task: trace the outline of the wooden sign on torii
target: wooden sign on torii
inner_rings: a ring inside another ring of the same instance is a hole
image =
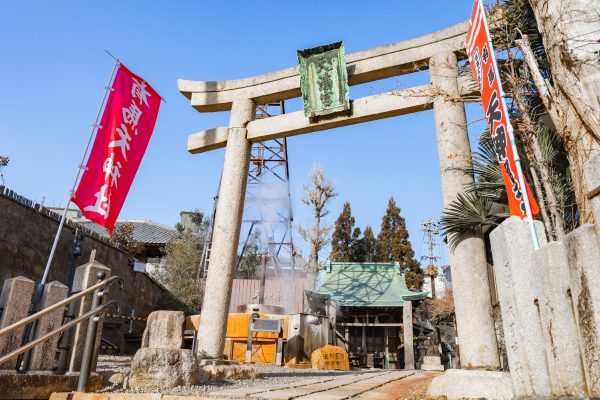
[[[301,96],[299,69],[295,67],[245,79],[221,81],[178,80],[179,91],[190,99],[192,107],[201,112],[231,111],[229,127],[219,127],[189,135],[188,151],[194,154],[225,147],[226,151],[215,219],[210,264],[201,314],[198,353],[222,359],[227,322],[228,307],[236,263],[251,143],[302,134],[432,109],[434,113],[444,206],[453,201],[459,193],[473,186],[473,177],[463,172],[470,163],[470,149],[464,105],[464,101],[479,101],[478,90],[471,76],[459,77],[457,60],[466,59],[464,42],[469,21],[417,38],[346,55],[348,83],[354,85],[430,69],[430,84],[351,100],[350,114],[333,114],[310,119],[301,111],[255,120],[256,105],[280,101]],[[485,246],[481,234],[464,235],[457,246],[450,250],[450,262],[453,279],[453,288],[462,364],[466,368],[500,369],[489,292]]]

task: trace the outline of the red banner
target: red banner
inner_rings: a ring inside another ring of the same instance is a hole
[[[144,154],[153,131],[161,102],[161,98],[154,89],[138,76],[134,74],[120,63],[98,130],[96,138],[82,177],[72,199],[87,218],[107,228],[111,234],[126,197]]]
[[[488,123],[497,159],[500,165],[508,197],[510,212],[512,216],[526,217],[526,209],[522,191],[517,173],[517,168],[511,142],[511,132],[509,132],[509,117],[503,100],[499,73],[495,59],[494,52],[484,19],[485,15],[479,0],[476,0],[466,38],[466,49],[473,74],[480,87],[481,97],[486,119]],[[539,208],[526,181],[525,184],[532,213],[534,217],[539,213]]]

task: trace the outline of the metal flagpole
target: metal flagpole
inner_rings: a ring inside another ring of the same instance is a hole
[[[85,150],[70,192],[65,205],[46,266],[41,280],[36,289],[36,290],[30,311],[31,315],[38,311],[39,306],[45,285],[61,233],[63,227],[66,219],[66,214],[80,176],[81,170],[85,168],[84,163],[91,143],[97,128],[99,128],[98,122],[108,94],[112,89],[112,81],[116,71],[120,63],[119,59],[115,59],[115,63],[112,70],[104,95],[86,145]],[[20,356],[17,362],[18,372],[23,372],[28,368],[30,351]],[[27,325],[23,337],[23,345],[31,341],[36,322]]]
[[[121,62],[117,59],[116,59],[100,106],[98,110],[97,115],[90,134],[88,140],[77,174],[67,200],[53,244],[44,272],[40,285],[44,285],[45,284],[58,242],[66,217],[67,211],[73,195],[82,170],[85,168],[84,163],[91,143],[97,128],[99,127],[98,122],[107,97],[109,92],[112,91],[112,82],[115,72]]]
[[[513,128],[508,114],[506,116],[508,133],[517,170],[517,174],[522,193],[528,221],[532,238],[533,246],[535,250],[539,249],[539,242],[535,228],[534,221],[526,187],[520,159],[517,149]],[[482,0],[478,0],[479,6],[480,7],[488,39],[488,43],[491,50],[493,49],[493,46],[486,15]],[[505,94],[500,77],[497,79],[500,90],[500,97],[505,113],[507,109],[505,101]],[[494,51],[493,51],[490,51],[493,63],[499,74],[500,71],[498,67]]]

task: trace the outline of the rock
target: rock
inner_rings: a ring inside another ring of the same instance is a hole
[[[446,396],[448,400],[471,399],[477,399],[484,398],[490,400],[512,400],[514,396],[510,374],[506,372],[477,370],[449,369],[444,374],[434,378],[428,388],[427,395],[431,397]]]
[[[233,380],[237,380],[256,379],[260,377],[254,366],[246,364],[232,363],[221,363],[217,361],[200,367],[199,374],[199,381],[202,382],[214,381]]]
[[[185,319],[184,312],[180,311],[154,311],[148,316],[146,329],[144,331],[142,339],[142,348],[171,349],[180,349],[183,344],[184,325]]]
[[[127,380],[127,388],[146,387],[164,389],[180,386],[189,386],[195,384],[198,380],[198,373],[197,360],[193,351],[188,349],[169,349],[143,348],[138,350],[133,358],[131,366],[131,370]]]
[[[312,352],[311,359],[312,368],[322,370],[336,370],[347,371],[350,369],[348,356],[345,350],[339,346],[327,345]]]
[[[125,377],[126,376],[122,373],[115,373],[111,375],[107,378],[107,380],[111,385],[123,384]]]

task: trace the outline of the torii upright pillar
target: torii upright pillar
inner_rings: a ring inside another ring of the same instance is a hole
[[[487,264],[484,241],[480,232],[462,236],[456,247],[450,246],[450,263],[452,276],[454,304],[457,324],[461,366],[467,369],[476,369],[497,370],[500,366],[490,296],[490,287],[487,272]],[[444,198],[444,207],[449,206],[459,193],[473,187],[473,176],[463,171],[471,164],[471,155],[465,111],[458,85],[458,71],[456,54],[450,52],[435,54],[430,60],[430,76],[433,87],[434,97],[433,105],[440,165],[442,189]]]
[[[237,262],[237,252],[244,205],[251,144],[247,137],[247,124],[254,119],[256,107],[253,101],[249,99],[242,99],[233,101],[228,132],[226,148],[218,202],[216,209],[210,261],[206,283],[205,295],[203,300],[201,312],[201,321],[198,334],[198,342],[197,353],[203,357],[219,359],[223,354],[232,284]]]

